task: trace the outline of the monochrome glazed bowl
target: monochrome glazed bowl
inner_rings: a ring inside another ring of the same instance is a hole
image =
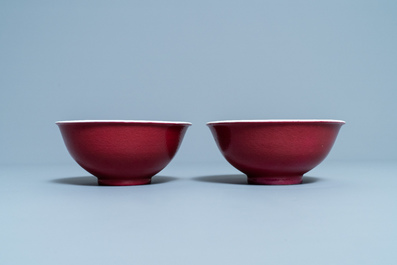
[[[74,160],[83,168],[90,173],[98,178],[98,184],[120,186],[149,184],[153,176],[159,172],[169,163],[176,153],[181,143],[187,129],[192,123],[183,122],[147,121],[125,120],[121,121],[115,120],[79,120],[75,121],[62,121],[56,122],[60,130],[67,149]]]
[[[248,183],[253,184],[284,185],[301,183],[303,175],[315,167],[323,161],[330,151],[335,141],[341,126],[346,122],[338,120],[235,120],[233,121],[218,121],[206,123],[210,129],[219,149],[228,162],[237,169],[246,174],[248,178]]]

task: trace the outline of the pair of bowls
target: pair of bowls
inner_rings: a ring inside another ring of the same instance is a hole
[[[341,126],[346,122],[334,120],[237,120],[235,121],[219,121],[207,123],[222,154],[231,165],[247,175],[249,184],[285,185],[302,183],[302,176],[323,161],[333,146]],[[153,176],[159,172],[169,163],[176,153],[188,128],[192,124],[187,122],[176,122],[154,121],[80,120],[82,121],[61,121],[56,123],[59,127],[67,149],[76,162],[87,171],[98,178],[98,185],[120,186],[149,184]]]

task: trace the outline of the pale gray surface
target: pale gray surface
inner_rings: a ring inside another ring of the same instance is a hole
[[[396,247],[397,243],[397,165],[390,163],[327,163],[308,173],[304,184],[291,186],[254,186],[244,184],[245,178],[227,164],[172,164],[156,177],[152,185],[128,187],[108,187],[96,186],[95,178],[91,177],[76,165],[69,167],[0,167],[0,209],[1,215],[0,238],[0,264],[52,264],[132,264],[136,265],[151,264],[295,264],[299,265],[370,264],[394,265],[397,261]]]
[[[62,140],[54,122],[67,119],[121,119],[179,120],[192,122],[177,159],[181,161],[222,161],[221,157],[205,125],[206,121],[232,119],[261,119],[300,118],[341,119],[347,122],[329,159],[336,160],[377,159],[397,159],[397,143],[394,139],[397,132],[396,88],[397,78],[397,1],[391,0],[368,1],[364,0],[308,1],[251,1],[173,1],[93,0],[47,1],[1,0],[0,8],[0,164],[65,164],[71,161],[63,146]]]

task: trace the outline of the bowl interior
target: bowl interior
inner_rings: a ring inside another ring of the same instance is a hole
[[[69,120],[67,121],[57,121],[56,124],[58,125],[67,124],[71,124],[92,123],[118,123],[125,124],[123,123],[129,124],[127,123],[134,124],[161,124],[174,125],[172,124],[179,125],[187,125],[189,126],[193,124],[189,122],[175,121],[162,121],[142,120]]]
[[[303,123],[330,123],[341,124],[345,124],[345,121],[341,120],[325,119],[267,119],[263,120],[228,120],[216,121],[208,122],[207,125],[216,125],[225,124],[223,125],[230,124],[251,124],[249,123],[258,124],[262,123],[266,124],[277,123],[281,124],[286,123],[298,123],[296,124]]]

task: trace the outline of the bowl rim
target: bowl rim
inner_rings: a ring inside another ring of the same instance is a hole
[[[164,121],[144,120],[67,120],[65,121],[59,121],[55,122],[57,125],[68,124],[91,123],[114,123],[135,124],[157,124],[176,125],[185,125],[189,126],[193,124],[189,122],[177,121]]]
[[[212,125],[221,124],[230,124],[251,123],[326,123],[345,124],[346,122],[342,120],[324,119],[267,119],[263,120],[227,120],[217,121],[207,122],[208,126]]]

